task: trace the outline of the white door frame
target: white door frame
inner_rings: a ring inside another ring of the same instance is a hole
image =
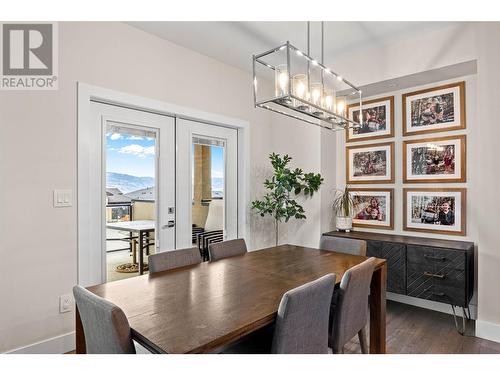
[[[79,284],[85,284],[87,270],[83,269],[86,261],[82,261],[89,248],[93,234],[101,232],[102,228],[92,227],[100,224],[93,220],[91,207],[95,206],[94,195],[90,193],[94,188],[90,172],[91,156],[88,151],[90,130],[92,123],[91,100],[169,116],[237,129],[238,133],[238,237],[245,238],[247,233],[247,212],[250,201],[249,186],[250,122],[243,120],[224,116],[177,105],[153,99],[146,98],[79,82],[77,86],[77,214],[78,229],[77,234],[78,261],[77,272],[77,279]]]

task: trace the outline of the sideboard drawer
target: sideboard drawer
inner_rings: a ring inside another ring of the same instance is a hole
[[[466,266],[466,256],[465,252],[455,250],[431,247],[423,246],[407,245],[407,260],[410,265],[414,263],[426,265],[433,267],[444,268],[448,269],[452,268],[461,270],[465,270]]]
[[[367,243],[367,256],[371,256],[388,260],[387,261],[388,272],[387,285],[387,291],[395,293],[404,294],[406,293],[406,253],[405,245],[396,243],[369,240]]]
[[[466,306],[468,301],[466,294],[466,275],[464,271],[459,270],[452,268],[442,268],[442,265],[434,265],[430,266],[416,263],[409,263],[407,274],[407,295],[414,297],[432,300],[460,306]]]

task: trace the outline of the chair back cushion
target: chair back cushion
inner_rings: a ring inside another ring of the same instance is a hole
[[[346,271],[343,275],[337,295],[336,307],[333,316],[331,339],[330,343],[334,352],[339,352],[345,344],[355,336],[361,329],[365,327],[368,321],[368,298],[370,291],[370,286],[375,264],[375,258],[372,257]]]
[[[124,313],[119,307],[108,301],[92,293],[81,286],[77,285],[73,289],[75,300],[83,327],[86,345],[86,352],[89,354],[136,354],[128,321]]]
[[[316,280],[300,286],[285,293],[282,298],[278,311],[272,345],[272,352],[279,354],[324,354],[328,353],[328,331],[330,306],[335,283],[335,274],[328,274]]]
[[[362,240],[347,238],[338,237],[332,236],[322,235],[320,242],[320,249],[325,250],[338,252],[348,254],[366,256],[366,247],[367,249],[366,241]]]
[[[209,251],[210,261],[216,261],[220,259],[243,254],[247,253],[247,247],[244,239],[233,239],[235,240],[222,241],[224,242],[213,243],[208,246]]]
[[[151,255],[148,258],[149,270],[150,274],[163,271],[187,266],[196,264],[201,263],[201,257],[200,252],[197,247],[171,251],[166,251]]]

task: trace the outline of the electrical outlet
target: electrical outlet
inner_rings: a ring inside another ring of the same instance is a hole
[[[73,298],[71,294],[64,294],[59,297],[59,309],[60,313],[64,313],[71,312],[73,309]]]

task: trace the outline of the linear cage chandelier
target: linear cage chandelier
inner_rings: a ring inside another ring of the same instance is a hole
[[[324,38],[324,31],[323,21],[321,25],[321,60],[317,61],[310,56],[310,25],[308,21],[307,26],[307,54],[288,42],[265,52],[253,56],[254,105],[275,112],[331,130],[337,130],[360,127],[359,120],[359,115],[362,111],[362,94],[361,90],[323,64]],[[359,107],[352,120],[347,113],[347,103]]]

